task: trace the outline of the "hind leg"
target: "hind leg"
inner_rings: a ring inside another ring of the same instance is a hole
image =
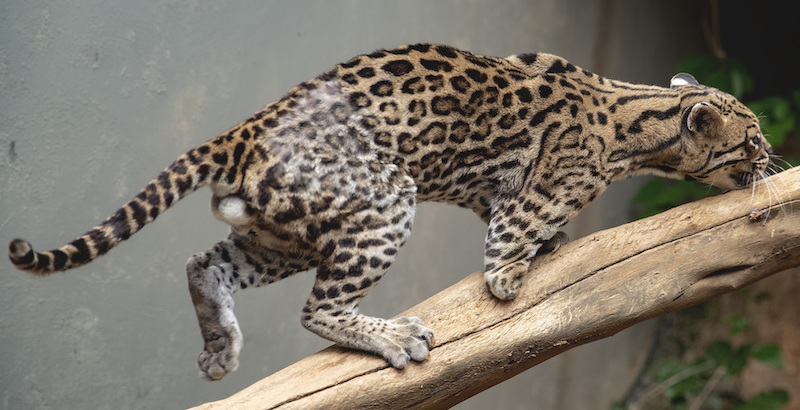
[[[376,271],[367,272],[360,286],[346,284],[340,287],[330,282],[327,271],[323,271],[322,277],[318,276],[312,293],[303,310],[302,325],[311,331],[342,346],[374,353],[384,358],[394,367],[400,369],[404,368],[410,360],[422,361],[427,358],[429,349],[433,343],[433,331],[422,325],[422,321],[417,317],[401,317],[393,319],[385,319],[358,314],[358,303],[375,284],[380,274]]]
[[[205,346],[197,358],[201,377],[210,381],[218,380],[238,368],[238,357],[243,341],[241,332],[233,310],[234,304],[233,293],[239,289],[264,285],[281,279],[308,268],[308,262],[304,262],[300,259],[290,259],[277,252],[260,249],[232,235],[227,239],[220,242],[204,253],[197,254],[189,259],[186,266],[190,293],[196,312]]]
[[[340,345],[374,353],[383,357],[396,368],[404,368],[410,360],[421,361],[427,357],[429,348],[433,342],[433,332],[422,325],[421,320],[415,317],[402,317],[389,320],[358,314],[358,304],[377,283],[393,261],[398,250],[409,234],[414,211],[412,197],[386,209],[362,211],[348,219],[349,225],[325,238],[324,259],[318,270],[314,288],[303,310],[302,323],[306,328]]]

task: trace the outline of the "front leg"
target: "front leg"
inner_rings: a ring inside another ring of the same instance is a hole
[[[549,243],[550,237],[554,237],[555,241],[560,243],[560,238],[553,235],[556,228],[545,227],[532,233],[533,238],[526,237],[525,232],[513,232],[517,229],[509,228],[502,222],[493,219],[488,231],[485,247],[485,266],[484,279],[491,293],[499,299],[504,300],[510,300],[515,298],[520,290],[523,276],[527,273],[532,259],[540,249],[544,250],[543,244]],[[549,250],[553,250],[553,246],[548,246]]]
[[[522,279],[529,269],[530,263],[535,255],[554,252],[569,241],[568,236],[564,231],[558,231],[548,239],[538,239],[529,243],[523,242],[526,246],[509,247],[514,250],[507,256],[511,256],[521,249],[518,255],[528,255],[518,260],[509,260],[504,262],[488,255],[491,251],[492,256],[498,253],[496,248],[487,248],[485,280],[491,292],[501,300],[511,300],[517,296],[521,287]],[[488,268],[488,266],[499,266],[496,268]],[[541,232],[550,232],[549,228]],[[487,237],[487,244],[491,242]]]
[[[485,268],[484,279],[491,293],[501,300],[513,300],[519,293],[523,276],[527,273],[532,259],[538,253],[548,253],[554,251],[568,241],[567,234],[556,230],[567,221],[571,213],[562,214],[545,212],[540,206],[531,206],[531,201],[512,199],[503,202],[497,201],[492,213],[485,244]]]
[[[604,147],[589,136],[580,143],[571,157],[562,152],[560,156],[545,157],[538,169],[533,171],[518,192],[504,197],[500,196],[493,198],[491,214],[485,247],[485,280],[491,292],[502,301],[515,298],[519,292],[523,276],[527,273],[531,260],[536,254],[554,251],[568,240],[565,233],[556,231],[579,212],[581,208],[603,192],[610,181],[600,178],[601,173],[596,166],[588,167],[583,165],[567,166],[569,162],[559,163],[559,158],[583,158],[583,162],[590,162]]]

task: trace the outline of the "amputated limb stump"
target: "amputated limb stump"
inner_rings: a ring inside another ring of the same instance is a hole
[[[774,189],[779,190],[782,203],[761,183],[755,191],[736,191],[684,205],[658,215],[584,237],[554,252],[535,259],[518,298],[506,303],[491,296],[479,271],[400,315],[417,315],[436,332],[436,342],[427,361],[411,364],[400,372],[378,357],[333,346],[308,357],[256,383],[229,398],[197,407],[207,409],[418,408],[438,408],[451,406],[571,348],[609,336],[636,323],[692,305],[739,288],[777,272],[800,265],[800,169],[791,169],[769,179]]]

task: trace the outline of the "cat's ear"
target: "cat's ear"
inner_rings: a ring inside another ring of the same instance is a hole
[[[670,87],[674,89],[674,88],[686,85],[699,85],[698,81],[691,75],[687,73],[679,73],[672,77],[670,83]]]
[[[694,133],[701,133],[707,135],[715,135],[721,131],[725,121],[719,111],[708,103],[702,102],[694,104],[686,118],[686,125],[689,130]]]

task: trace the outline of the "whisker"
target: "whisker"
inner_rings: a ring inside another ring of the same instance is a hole
[[[772,164],[778,167],[783,171],[787,169],[793,168],[793,165],[784,159],[780,155],[770,154],[769,157],[770,160],[770,164]],[[783,168],[774,161],[779,161],[787,167],[788,168]]]
[[[708,184],[706,194],[708,194],[713,186],[716,186],[717,175],[712,174],[711,176],[711,180],[704,183]]]
[[[779,158],[773,158],[771,155],[768,160],[767,167],[768,168],[776,169],[780,169],[782,171],[786,170],[780,165],[776,162],[773,160],[777,160],[779,159],[785,163],[787,162]]]
[[[777,176],[777,178],[784,187],[784,191],[788,191],[789,188],[782,176],[781,173],[787,169],[794,168],[792,164],[785,160],[779,155],[771,154],[767,157],[769,157],[768,167],[767,170],[772,173],[773,176]],[[787,166],[789,168],[785,168],[777,163],[775,161],[779,161]],[[783,206],[786,202],[781,195],[780,201]],[[777,191],[777,186],[775,186],[775,187]],[[790,205],[791,208],[791,202]]]
[[[785,204],[786,202],[783,196],[781,190],[777,186],[769,175],[763,171],[758,171],[761,177],[760,181],[763,181],[762,184],[765,185],[768,191],[769,199],[769,208],[773,207],[773,196],[776,200],[777,204],[780,209],[784,214],[786,213]],[[778,179],[788,190],[788,188],[782,178],[780,174],[777,173],[773,175],[778,175]],[[770,214],[768,210],[767,215]]]
[[[773,193],[776,193],[777,198],[776,198],[779,204],[781,203],[781,196],[775,191],[777,191],[772,183],[768,178],[768,175],[764,175],[763,171],[759,173],[762,177],[763,183],[767,187],[769,198],[769,207],[766,213],[767,218],[765,218],[764,222],[765,224],[771,212],[773,203]]]
[[[772,207],[773,199],[773,194],[772,190],[770,186],[770,181],[766,179],[765,175],[764,175],[763,171],[758,171],[758,175],[759,177],[758,181],[753,184],[763,185],[766,186],[768,198],[768,203],[766,215],[768,217]],[[766,222],[766,217],[765,220]]]
[[[786,171],[787,170],[770,160],[768,164],[768,171],[771,171],[773,176],[777,176],[777,178],[783,185],[785,190],[788,192],[789,188],[780,172]],[[775,156],[775,158],[780,160],[791,168],[792,168],[792,165],[778,156]]]
[[[783,192],[789,192],[789,187],[786,183],[781,173],[776,172],[772,175],[776,178],[770,178],[770,182],[773,186],[779,198],[781,210],[785,213],[786,211],[784,205],[788,202],[784,198],[777,186],[771,179],[776,179],[784,186]],[[791,202],[789,202],[790,206],[790,212],[791,210]]]
[[[775,174],[785,171],[786,170],[782,167],[776,164],[770,163],[769,165],[768,163],[767,169]]]

